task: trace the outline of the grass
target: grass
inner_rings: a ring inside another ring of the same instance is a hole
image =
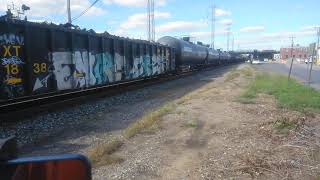
[[[240,73],[244,75],[246,77],[252,77],[254,74],[254,70],[252,68],[248,67],[244,67],[244,68],[239,69]]]
[[[240,76],[240,72],[238,70],[234,69],[228,73],[225,79],[225,82],[227,82],[231,81]]]
[[[184,127],[191,128],[197,128],[198,126],[198,122],[196,120],[192,120],[192,121],[185,124]]]
[[[165,115],[172,111],[176,106],[174,103],[169,103],[162,106],[162,107],[154,111],[149,112],[144,115],[143,117],[132,124],[126,129],[125,129],[123,133],[124,137],[129,138],[130,138],[136,135],[137,134],[145,132],[151,132],[156,130],[160,127],[159,123],[164,115]]]
[[[262,74],[258,74],[253,82],[249,86],[249,87],[238,99],[244,103],[248,102],[252,102],[259,93],[263,93],[275,96],[277,102],[280,107],[284,107],[304,112],[312,110],[320,111],[320,92],[312,88],[306,86],[302,84],[297,81],[292,79],[288,81],[286,76],[277,75],[277,74],[264,73]]]
[[[238,102],[244,104],[254,104],[255,103],[255,99],[254,98],[248,97],[244,95],[241,96],[236,98],[236,102]]]
[[[108,143],[104,144],[100,143],[90,150],[89,151],[88,156],[92,163],[93,167],[98,167],[107,165],[111,164],[120,163],[124,160],[122,158],[114,154],[123,144],[123,142],[121,139],[115,138],[117,139],[114,139]]]
[[[146,114],[140,119],[135,122],[128,127],[123,132],[124,137],[130,138],[140,133],[153,131],[159,128],[159,123],[163,116],[168,113],[172,111],[175,107],[175,103],[169,103],[164,105],[160,108],[154,111],[152,111]],[[119,137],[120,138],[116,138],[105,144],[101,143],[95,146],[90,150],[88,152],[88,156],[92,163],[93,167],[98,167],[116,163],[120,163],[124,160],[115,154],[116,151],[121,148],[124,142],[124,139]]]
[[[242,67],[244,68],[237,69],[233,69],[226,75],[225,82],[229,82],[233,80],[242,75],[247,78],[252,77],[254,74],[254,70],[250,67]]]
[[[291,121],[287,118],[282,118],[284,119],[276,120],[278,121],[274,122],[273,127],[277,132],[277,133],[282,134],[287,134],[291,131],[290,130],[296,129],[298,126],[297,122]]]

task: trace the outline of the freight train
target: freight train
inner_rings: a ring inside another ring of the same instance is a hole
[[[153,43],[142,40],[137,40],[115,36],[105,33],[96,33],[91,30],[81,30],[77,28],[72,28],[59,25],[44,23],[37,23],[18,20],[5,19],[0,19],[0,103],[12,100],[29,97],[46,96],[44,95],[77,91],[90,88],[149,78],[154,78],[171,74],[178,73],[180,69],[187,68],[192,69],[211,65],[226,64],[243,60],[241,59],[232,57],[227,53],[214,50],[207,47],[171,37],[164,37]]]

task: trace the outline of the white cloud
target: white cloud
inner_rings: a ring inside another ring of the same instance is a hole
[[[146,27],[147,23],[147,14],[145,13],[136,13],[138,14],[134,14],[128,17],[128,19],[124,22],[120,24],[120,29],[125,30],[139,28]],[[170,13],[166,12],[155,12],[154,17],[155,15],[155,19],[165,18],[169,18],[171,16]]]
[[[224,20],[220,20],[219,23],[225,25],[230,25],[234,22],[233,21],[232,19],[222,19]]]
[[[280,49],[278,48],[284,45],[289,45],[291,42],[290,37],[293,36],[297,39],[294,40],[297,42],[302,39],[308,37],[316,36],[316,31],[314,30],[306,30],[304,31],[285,31],[270,33],[266,33],[257,35],[249,36],[251,37],[241,38],[235,39],[235,42],[236,46],[240,45],[240,49]]]
[[[52,1],[48,0],[12,0],[14,4],[18,6],[19,8],[23,4],[28,5],[31,9],[25,13],[25,14],[34,19],[40,18],[42,19],[49,20],[56,15],[65,15],[66,13],[66,9],[67,3],[66,5],[67,0],[56,0]],[[89,0],[72,0],[71,5],[72,17],[76,16],[87,8],[92,4]],[[106,11],[101,8],[99,8],[95,6],[94,6],[83,16],[98,16],[104,14]],[[7,5],[11,3],[11,0],[0,0],[0,10],[5,11],[7,10]]]
[[[120,28],[123,29],[131,29],[140,27],[145,26],[146,22],[145,22],[147,18],[146,15],[147,14],[135,14],[130,16],[129,16],[127,20],[124,22],[120,24]]]
[[[303,31],[311,31],[315,30],[315,29],[320,27],[320,25],[308,25],[310,26],[305,26],[300,29]]]
[[[115,4],[123,6],[136,7],[146,7],[147,3],[147,0],[104,0],[103,2],[106,4]],[[155,5],[158,6],[164,6],[166,4],[166,0],[157,0],[156,2],[155,0]]]
[[[291,31],[280,32],[264,34],[262,37],[266,38],[270,38],[270,39],[274,38],[275,39],[284,38],[288,38],[293,36],[295,37],[299,37],[314,36],[316,35],[316,31],[314,30],[306,30],[308,31],[303,31],[289,32]]]
[[[197,32],[191,32],[190,35],[191,36],[199,38],[207,38],[211,36],[213,34],[209,31],[199,31]],[[226,35],[229,33],[230,33],[230,31],[224,30],[219,30],[215,31],[215,36]]]
[[[232,14],[230,13],[232,12],[228,11],[218,8],[216,8],[215,11],[215,16],[219,17],[222,16],[229,16]]]
[[[156,27],[156,31],[159,32],[165,32],[182,31],[182,32],[191,31],[197,29],[202,28],[206,26],[206,24],[201,22],[183,21],[175,21],[173,22],[169,22],[165,24],[160,25]]]
[[[246,27],[242,28],[241,27],[240,32],[247,33],[258,32],[262,32],[266,29],[265,28],[264,26],[250,26]]]
[[[311,36],[315,36],[316,35],[316,31],[315,30],[313,31],[302,31],[292,32],[286,31],[282,32],[268,33],[256,36],[251,37],[249,38],[245,38],[236,40],[236,43],[245,44],[258,44],[275,43],[288,42],[290,37],[295,36],[293,37],[300,38]]]
[[[122,29],[118,29],[114,31],[109,32],[112,34],[117,36],[128,37],[129,36],[128,32]]]
[[[207,37],[209,37],[213,34],[211,32],[203,31],[200,31],[196,32],[192,32],[191,31],[190,36],[198,38]]]

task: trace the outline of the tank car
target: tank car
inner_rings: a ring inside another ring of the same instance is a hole
[[[181,40],[173,37],[167,36],[166,36],[159,39],[158,42],[159,43],[170,47],[175,48],[176,56],[176,65],[180,67],[186,67],[184,66],[193,67],[204,65],[207,64],[208,56],[208,48],[203,46],[197,45],[185,40]]]
[[[219,51],[215,50],[210,48],[209,50],[208,48],[208,65],[218,65],[219,63]]]
[[[228,58],[229,58],[227,53],[223,51],[218,50],[219,54],[219,64],[227,64],[228,62]]]

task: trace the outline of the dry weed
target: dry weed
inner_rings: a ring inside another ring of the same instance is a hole
[[[94,167],[97,167],[112,164],[116,163],[120,163],[124,160],[121,158],[114,154],[123,144],[123,141],[119,139],[114,139],[107,143],[101,143],[96,145],[91,149],[89,151],[88,156],[92,163]]]

